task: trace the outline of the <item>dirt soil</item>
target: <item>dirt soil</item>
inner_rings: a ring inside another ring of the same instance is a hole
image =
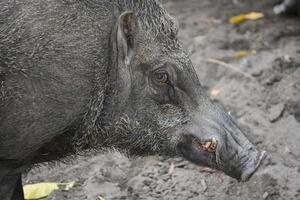
[[[300,200],[300,18],[273,16],[272,7],[276,1],[266,0],[165,0],[164,3],[169,12],[178,18],[181,29],[179,34],[184,46],[188,49],[202,84],[209,92],[214,90],[212,98],[234,116],[248,137],[260,149],[268,151],[268,158],[264,161],[263,165],[248,183],[240,183],[222,173],[193,165],[182,159],[166,159],[159,157],[142,158],[130,160],[119,153],[100,154],[76,159],[72,162],[46,165],[32,170],[24,177],[24,184],[46,181],[64,182],[71,181],[76,181],[75,187],[67,192],[55,192],[46,200],[71,200],[96,199],[100,194],[105,200],[116,199],[158,199],[183,200],[187,199],[212,200],[241,200],[260,199],[273,200],[277,199]],[[248,21],[235,26],[229,24],[228,19],[232,16],[251,11],[259,11],[265,14],[263,19],[256,21]],[[235,51],[245,50],[253,53],[240,59],[235,58]],[[214,63],[215,59],[222,63]]]

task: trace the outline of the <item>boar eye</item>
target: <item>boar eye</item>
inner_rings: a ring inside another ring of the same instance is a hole
[[[157,82],[158,81],[160,83],[168,83],[169,79],[168,73],[165,71],[159,71],[155,73],[154,76]]]

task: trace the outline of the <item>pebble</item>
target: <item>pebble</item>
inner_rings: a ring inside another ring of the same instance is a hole
[[[269,111],[269,115],[268,115],[270,123],[271,121],[272,123],[277,121],[282,115],[284,111],[285,107],[286,106],[282,103],[280,103],[272,107],[271,108]]]
[[[268,191],[267,193],[266,191],[263,195],[263,199],[266,199],[269,195]]]

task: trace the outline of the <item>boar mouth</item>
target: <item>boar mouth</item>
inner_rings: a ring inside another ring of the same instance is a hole
[[[217,169],[222,171],[233,178],[237,179],[238,181],[245,182],[249,180],[252,176],[258,169],[262,161],[265,157],[266,153],[265,151],[260,152],[256,151],[251,152],[251,156],[247,159],[242,161],[241,159],[236,161],[232,158],[233,159],[223,160],[227,163],[221,163],[217,162],[221,150],[220,143],[216,138],[212,137],[211,139],[201,140],[196,137],[192,135],[185,136],[184,142],[178,144],[178,148],[181,153],[183,157],[195,164],[201,166],[207,166],[211,168]],[[235,167],[232,166],[231,162],[240,162],[240,164]]]
[[[184,158],[197,165],[202,166],[208,166],[212,168],[217,168],[216,157],[216,153],[218,149],[218,142],[216,138],[201,140],[196,137],[192,135],[185,135],[185,136],[181,142],[179,143],[177,147],[179,151]]]
[[[202,141],[196,138],[193,139],[193,144],[195,144],[199,148],[210,153],[215,153],[217,149],[218,143],[217,139],[214,136],[213,138],[208,140]]]

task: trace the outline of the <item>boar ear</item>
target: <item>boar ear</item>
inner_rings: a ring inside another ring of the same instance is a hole
[[[119,17],[118,21],[117,40],[118,46],[123,53],[124,59],[125,64],[127,65],[130,63],[133,56],[136,42],[135,39],[136,36],[138,31],[138,23],[135,16],[133,12],[127,11],[123,13]]]

